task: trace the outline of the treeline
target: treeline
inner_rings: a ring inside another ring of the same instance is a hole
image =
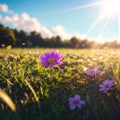
[[[111,42],[107,42],[103,44],[98,43],[94,41],[90,41],[86,39],[84,40],[79,39],[75,37],[74,37],[69,40],[62,40],[60,36],[49,38],[43,38],[40,33],[35,32],[35,31],[28,33],[24,32],[23,30],[19,31],[15,29],[12,29],[8,27],[3,26],[5,25],[0,24],[0,46],[1,48],[10,45],[13,47],[21,47],[19,48],[23,47],[30,48],[34,47],[51,48],[82,48],[80,49],[87,48],[102,48],[106,47],[113,48],[120,48],[120,43],[119,43],[116,41]]]

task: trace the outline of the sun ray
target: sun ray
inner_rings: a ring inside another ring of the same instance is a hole
[[[106,18],[105,22],[103,24],[102,28],[101,28],[99,33],[97,37],[98,42],[103,43],[106,41],[100,37],[103,36],[103,33],[107,25],[110,21],[111,16],[107,17],[109,18]]]
[[[118,14],[118,20],[117,31],[118,33],[117,32],[118,36],[118,40],[120,40],[120,14]]]
[[[98,18],[92,25],[88,30],[86,33],[87,35],[90,34],[90,33],[99,23],[103,18],[103,16],[99,16]]]
[[[93,7],[97,6],[102,5],[102,2],[95,2],[97,3],[92,3],[85,5],[80,6],[69,9],[59,11],[51,13],[50,13],[44,16],[54,15],[64,13],[75,11],[77,11],[81,9],[90,8],[88,7]]]
[[[117,19],[117,36],[115,37],[119,42],[120,38],[120,9],[119,4],[120,6],[120,0],[103,0],[103,5],[101,6],[102,10],[101,9],[101,14],[103,14],[104,19],[109,18],[107,17],[111,16],[111,20],[116,17]]]
[[[100,31],[100,35],[101,34],[104,32],[105,28],[110,21],[111,16],[108,16],[105,21]]]
[[[117,14],[117,34],[116,38],[120,39],[120,10],[119,3],[120,5],[120,0],[101,0],[101,2],[96,2],[80,6],[72,8],[59,11],[58,11],[51,13],[50,13],[44,16],[46,16],[55,15],[65,13],[77,11],[81,9],[85,9],[93,7],[98,7],[100,11],[98,12],[100,12],[98,17],[87,31],[85,34],[88,35],[95,29],[97,25],[99,25],[104,19],[104,22],[100,30],[100,31],[97,36],[99,36],[101,34],[105,34],[104,31],[107,28],[105,27],[109,25],[107,24],[111,21],[109,20],[115,20],[112,18],[115,18]]]

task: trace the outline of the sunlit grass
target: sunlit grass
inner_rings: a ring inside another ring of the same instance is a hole
[[[0,103],[0,109],[1,113],[0,118],[2,120],[6,119],[7,120],[30,120],[61,120],[59,119],[68,120],[66,119],[73,120],[90,120],[88,119],[105,120],[107,119],[112,120],[114,117],[114,120],[119,120],[120,114],[119,116],[120,108],[120,84],[119,80],[120,76],[120,50],[113,50],[115,49],[107,50],[88,50],[58,49],[63,56],[63,64],[54,68],[50,68],[41,66],[40,61],[40,55],[43,55],[45,51],[49,51],[51,49],[10,49],[9,51],[1,48],[0,53],[0,88],[1,86],[0,95],[1,100]],[[75,96],[76,94],[80,95],[83,100],[85,101],[85,105],[80,109],[76,109],[71,111],[69,107],[68,100],[71,97]],[[99,85],[106,79],[113,80],[114,84],[113,88],[109,92],[105,93],[99,91]],[[99,68],[100,72],[94,76],[87,76],[86,71],[90,68]]]
[[[0,99],[1,99],[10,107],[12,111],[16,111],[16,109],[15,105],[11,99],[4,91],[0,89]]]

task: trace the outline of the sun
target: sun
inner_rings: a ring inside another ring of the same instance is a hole
[[[101,24],[101,28],[100,28],[97,36],[97,40],[101,42],[101,41],[105,41],[104,37],[102,37],[102,36],[107,33],[106,32],[105,30],[111,25],[111,21],[113,25],[114,23],[115,30],[113,31],[115,31],[117,35],[112,38],[111,41],[112,39],[116,39],[120,40],[120,0],[97,0],[99,1],[95,2],[79,6],[72,8],[66,9],[59,11],[48,14],[49,15],[53,15],[65,13],[78,11],[81,9],[86,9],[95,7],[95,9],[97,8],[99,12],[98,15],[98,16],[95,21],[94,20],[92,25],[91,23],[91,26],[86,30],[85,34],[86,36],[90,35],[91,32],[95,29],[97,25]],[[96,12],[95,10],[94,12]]]
[[[101,11],[104,17],[107,16],[114,16],[120,14],[120,0],[103,0],[101,8]]]

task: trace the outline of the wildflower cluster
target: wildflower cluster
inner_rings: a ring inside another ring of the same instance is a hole
[[[48,51],[50,52],[45,52],[44,55],[40,56],[41,61],[41,65],[45,67],[48,67],[53,68],[54,66],[61,65],[62,63],[62,58],[63,58],[61,54],[60,55],[59,51]],[[81,100],[81,99],[80,95],[75,95],[74,97],[70,97],[69,100],[69,104],[70,110],[73,110],[77,108],[81,108],[84,104],[85,106],[85,100]],[[101,92],[105,93],[112,89],[113,85],[113,81],[108,79],[106,80],[102,83],[99,85],[99,92]],[[101,72],[100,71],[98,68],[89,68],[88,70],[87,68],[86,74],[89,76],[93,77]]]
[[[66,120],[119,120],[120,116],[120,80],[119,82],[120,74],[120,58],[119,53],[112,53],[112,51],[95,50],[89,51],[91,50],[86,50],[60,49],[60,51],[56,50],[48,50],[47,52],[42,49],[23,49],[25,50],[17,49],[12,49],[9,51],[6,49],[0,49],[0,88],[10,97],[16,108],[15,114],[11,110],[10,104],[6,101],[5,97],[1,92],[0,111],[1,111],[0,120],[7,120],[5,119],[14,120],[57,120],[61,119]],[[4,47],[7,48],[7,46]]]

